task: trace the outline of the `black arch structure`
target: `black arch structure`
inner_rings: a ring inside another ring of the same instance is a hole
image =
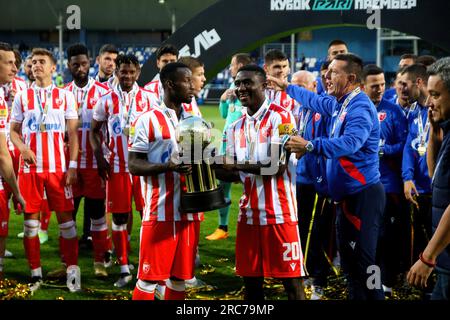
[[[172,43],[180,49],[189,45],[191,55],[195,53],[194,39],[205,31],[209,32],[214,29],[221,40],[205,50],[202,45],[199,57],[205,64],[208,77],[215,74],[228,63],[231,56],[236,52],[249,51],[266,42],[306,29],[343,26],[366,26],[367,21],[371,14],[365,9],[359,9],[366,0],[224,0],[220,0],[213,5],[204,10],[176,31],[165,43]],[[379,0],[378,3],[406,6],[411,3],[416,5],[408,9],[381,9],[381,28],[387,28],[417,36],[428,42],[450,52],[450,0]],[[140,83],[145,85],[158,71],[156,67],[156,59],[153,54],[143,67]],[[308,3],[310,10],[270,10],[273,9],[297,9],[303,5]],[[340,38],[338,33],[335,38]],[[313,10],[319,8],[325,10]],[[370,0],[371,3],[377,2]]]

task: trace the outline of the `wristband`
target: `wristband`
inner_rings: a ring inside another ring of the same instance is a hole
[[[69,164],[69,168],[77,169],[77,161],[70,161]]]
[[[424,259],[422,253],[420,253],[419,256],[420,261],[426,265],[431,268],[434,268],[436,265],[437,264],[430,261],[425,260],[425,257]]]

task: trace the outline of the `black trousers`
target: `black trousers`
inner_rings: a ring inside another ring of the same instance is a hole
[[[382,283],[388,287],[393,287],[396,283],[398,275],[407,271],[410,267],[410,239],[410,221],[409,206],[403,194],[386,193],[386,203],[382,227],[379,240],[377,254],[377,260],[382,272]]]
[[[297,198],[299,229],[304,259],[306,255],[306,268],[310,276],[314,278],[314,285],[319,286],[327,286],[326,280],[330,272],[330,266],[325,256],[325,253],[332,261],[335,244],[335,235],[334,206],[331,200],[319,195],[314,213],[314,204],[316,196],[316,192],[314,186],[309,184],[297,184]],[[308,249],[307,242],[310,225],[311,230]],[[311,219],[314,223],[311,225]]]
[[[373,275],[372,271],[374,266],[377,267],[376,262],[376,252],[385,205],[385,194],[383,185],[380,182],[365,189],[355,194],[346,197],[337,205],[337,224],[338,246],[341,258],[341,265],[347,280],[349,299],[354,300],[384,300],[384,293],[381,286],[381,274],[378,275],[379,279],[379,285],[374,287],[369,286],[370,277]]]

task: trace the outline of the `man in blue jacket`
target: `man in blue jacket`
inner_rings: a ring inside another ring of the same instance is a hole
[[[298,87],[270,78],[280,89],[287,87],[287,92],[299,102],[324,116],[331,117],[331,126],[328,138],[318,137],[310,141],[298,136],[293,136],[286,144],[286,148],[300,156],[309,153],[326,156],[327,160],[326,170],[330,195],[337,203],[337,227],[341,264],[346,275],[350,299],[366,300],[385,299],[381,286],[369,279],[374,270],[378,237],[385,205],[385,195],[383,186],[380,181],[378,149],[379,151],[380,129],[376,108],[367,96],[360,90],[361,76],[363,64],[362,59],[353,54],[339,54],[332,61],[326,75],[328,95],[320,96]]]
[[[449,300],[450,296],[450,169],[450,56],[438,61],[428,68],[429,79],[427,88],[429,95],[427,102],[431,128],[427,152],[427,162],[429,170],[429,174],[432,178],[432,201],[433,237],[408,274],[408,283],[420,286],[426,286],[428,278],[434,267],[437,275],[437,281],[431,297],[432,300]]]
[[[385,88],[385,78],[383,70],[374,64],[363,67],[363,89],[377,109],[380,124],[381,134],[379,146],[380,168],[381,181],[384,187],[386,195],[386,205],[379,245],[378,256],[382,273],[383,288],[387,296],[392,294],[392,288],[395,284],[397,275],[403,270],[407,271],[407,257],[402,257],[407,249],[407,232],[408,220],[405,214],[405,203],[403,195],[403,184],[401,176],[402,153],[407,135],[407,121],[400,107],[389,102],[383,95]]]
[[[425,105],[426,99],[428,94],[426,90],[428,77],[426,69],[423,65],[415,64],[404,69],[399,80],[402,90],[402,95],[408,96],[412,108],[416,106],[409,118],[409,132],[403,154],[402,171],[402,175],[404,183],[404,193],[407,200],[411,203],[412,221],[414,229],[414,236],[411,245],[411,259],[417,256],[424,248],[431,235],[431,180],[428,174],[428,168],[426,158],[426,153],[430,129],[430,121],[428,120],[427,109]]]

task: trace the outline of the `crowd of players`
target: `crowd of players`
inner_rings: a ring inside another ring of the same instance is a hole
[[[402,55],[393,88],[387,89],[383,70],[375,65],[365,65],[357,55],[349,53],[345,41],[335,40],[329,46],[327,59],[318,78],[306,70],[290,74],[288,58],[279,50],[269,50],[265,56],[263,69],[255,65],[248,54],[238,53],[231,58],[230,72],[235,82],[221,95],[219,110],[226,120],[222,148],[215,169],[226,197],[231,198],[231,183],[243,183],[236,242],[236,273],[244,279],[246,300],[264,299],[263,277],[281,278],[289,299],[304,299],[304,285],[311,286],[312,299],[322,299],[328,276],[339,260],[347,281],[350,299],[384,299],[425,248],[438,222],[431,219],[431,182],[426,159],[427,146],[433,124],[427,106],[427,68],[437,60],[430,56]],[[179,121],[202,114],[195,100],[205,83],[204,66],[197,58],[178,56],[178,49],[166,44],[157,51],[158,75],[142,88],[136,84],[141,71],[136,56],[119,54],[113,45],[103,45],[97,58],[100,73],[94,78],[89,77],[90,57],[85,45],[77,44],[67,48],[68,65],[73,81],[60,89],[51,80],[57,64],[51,52],[36,47],[24,63],[27,80],[16,77],[20,62],[10,45],[0,42],[0,131],[2,178],[0,184],[0,277],[4,277],[3,259],[8,228],[10,199],[13,194],[15,210],[24,213],[24,248],[31,272],[30,290],[39,290],[43,277],[40,259],[40,238],[44,238],[50,212],[55,211],[59,226],[61,261],[70,292],[81,291],[77,231],[74,221],[81,201],[84,197],[84,219],[83,238],[92,238],[95,276],[106,278],[112,246],[120,267],[120,278],[113,284],[120,289],[132,281],[128,257],[132,219],[132,201],[142,217],[137,281],[132,299],[153,300],[156,294],[165,299],[184,299],[186,286],[198,283],[193,271],[198,253],[199,229],[204,213],[180,214],[180,193],[185,191],[185,174],[191,173],[192,165],[175,161],[179,149],[175,133]],[[212,241],[228,238],[229,211],[229,207],[219,210],[218,229],[206,238]],[[283,144],[276,172],[263,174],[268,159],[273,162],[273,146]],[[368,285],[373,271],[380,270],[380,284]],[[291,133],[289,141],[281,139]]]

